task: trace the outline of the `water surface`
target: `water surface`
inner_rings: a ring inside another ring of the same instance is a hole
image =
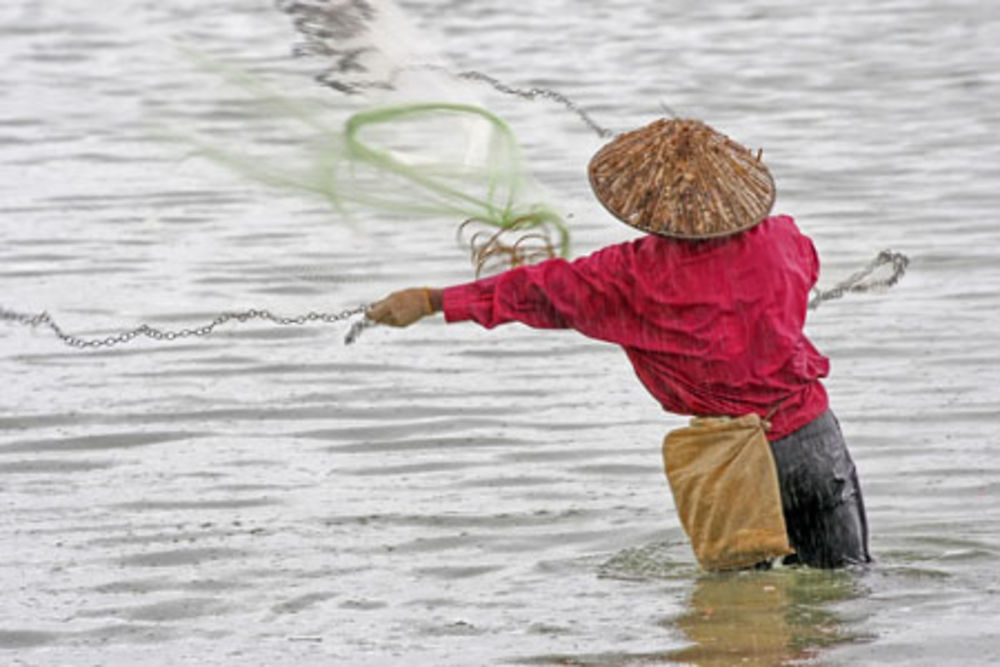
[[[699,574],[677,521],[661,469],[658,441],[680,418],[663,414],[640,388],[620,351],[573,335],[510,326],[491,332],[434,321],[407,331],[371,330],[351,349],[340,344],[346,327],[232,327],[208,339],[169,344],[141,341],[119,350],[77,353],[45,333],[0,325],[0,586],[0,649],[10,664],[735,664],[993,664],[1000,659],[1000,486],[996,456],[1000,401],[1000,256],[996,218],[1000,178],[1000,5],[969,0],[846,0],[835,7],[779,0],[572,3],[558,0],[521,4],[482,2],[405,2],[414,33],[456,70],[480,70],[514,85],[555,87],[617,131],[645,123],[668,107],[709,121],[764,154],[779,184],[777,211],[792,214],[817,244],[827,287],[888,246],[911,255],[911,272],[890,294],[849,297],[811,313],[808,333],[834,363],[828,386],[862,476],[878,565],[867,572],[775,571],[722,576]],[[198,325],[226,308],[266,307],[285,314],[350,307],[407,284],[450,284],[472,278],[465,254],[453,246],[454,221],[403,221],[361,217],[352,228],[322,201],[268,189],[188,156],[186,146],[164,138],[163,127],[207,133],[222,143],[295,149],[288,127],[177,53],[181,43],[259,73],[295,95],[326,100],[335,118],[349,102],[312,82],[319,62],[289,57],[297,38],[288,17],[268,2],[13,2],[0,9],[0,304],[26,312],[49,311],[70,331],[97,335],[146,321],[165,327]],[[577,255],[628,236],[589,196],[583,165],[602,140],[556,103],[504,97],[483,87],[482,101],[512,122],[534,172],[573,219]]]

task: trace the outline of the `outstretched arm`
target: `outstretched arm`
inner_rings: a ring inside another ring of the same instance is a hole
[[[519,267],[495,276],[441,290],[413,288],[393,293],[373,306],[367,315],[375,321],[393,326],[407,326],[432,313],[443,311],[448,322],[472,320],[489,329],[505,322],[518,321],[536,328],[573,328],[593,338],[622,343],[630,341],[640,322],[631,302],[634,280],[628,245],[610,246],[592,255],[571,262],[561,259],[552,259],[536,265]]]

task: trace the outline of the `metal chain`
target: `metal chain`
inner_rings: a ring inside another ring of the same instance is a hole
[[[144,324],[133,329],[102,338],[85,338],[66,333],[47,312],[28,314],[6,309],[0,306],[0,321],[7,321],[31,327],[46,326],[68,346],[79,349],[109,348],[130,342],[141,336],[160,341],[173,341],[179,339],[208,336],[218,327],[231,321],[243,323],[253,320],[264,320],[282,326],[299,326],[311,323],[337,323],[365,312],[370,305],[362,305],[335,313],[326,313],[311,311],[303,315],[292,317],[279,316],[266,309],[254,309],[238,312],[224,312],[208,323],[199,327],[174,330],[163,330]],[[883,250],[863,269],[855,273],[828,290],[815,290],[807,308],[814,309],[824,302],[840,298],[848,293],[867,292],[888,288],[896,284],[903,276],[909,263],[909,258],[901,253]],[[345,338],[345,344],[351,345],[365,330],[377,324],[365,317],[352,325]],[[875,270],[884,265],[892,265],[893,273],[887,278],[865,281]]]
[[[243,323],[252,320],[265,320],[281,326],[304,325],[310,323],[334,323],[343,321],[353,316],[364,313],[368,306],[363,305],[336,313],[311,312],[295,317],[282,317],[263,309],[252,309],[240,312],[225,312],[203,326],[176,330],[164,330],[143,324],[131,330],[102,338],[85,338],[66,333],[47,312],[32,315],[9,310],[0,306],[0,321],[8,321],[32,327],[47,326],[61,340],[68,346],[79,349],[91,349],[108,348],[127,343],[141,336],[160,341],[171,341],[192,337],[202,337],[210,335],[217,327],[231,321]],[[360,328],[357,326],[370,321],[366,318],[353,326],[345,342],[349,344],[358,338],[361,328],[372,326],[367,324]]]
[[[526,89],[513,87],[489,75],[473,70],[468,70],[457,73],[458,78],[485,83],[491,86],[499,92],[529,100],[533,100],[540,97],[554,101],[562,105],[568,110],[574,113],[601,138],[611,137],[615,132],[600,125],[582,108],[572,100],[563,94],[547,88],[534,87]]]
[[[909,258],[904,254],[887,250],[883,250],[865,267],[837,284],[832,288],[826,291],[814,289],[813,296],[808,305],[808,309],[814,309],[824,302],[841,298],[848,293],[868,292],[888,289],[897,283],[904,275],[909,263]],[[865,278],[871,275],[878,268],[886,265],[892,265],[892,273],[889,277],[881,279],[875,279],[865,282]]]

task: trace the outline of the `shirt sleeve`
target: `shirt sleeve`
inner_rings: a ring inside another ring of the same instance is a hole
[[[627,342],[629,331],[634,331],[635,315],[630,305],[633,280],[630,264],[632,255],[627,243],[606,248],[586,257],[571,262],[561,259],[552,259],[536,265],[515,268],[500,275],[461,285],[446,288],[443,293],[443,309],[447,322],[472,320],[487,328],[514,321],[538,328],[571,328],[591,337],[623,344]]]

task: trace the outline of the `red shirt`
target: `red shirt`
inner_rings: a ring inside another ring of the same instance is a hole
[[[573,328],[586,336],[622,345],[644,387],[671,413],[700,416],[739,415],[754,412],[765,417],[779,403],[767,436],[775,441],[813,420],[827,408],[827,395],[819,379],[828,375],[829,363],[803,334],[809,291],[818,278],[819,262],[813,245],[788,216],[775,216],[745,232],[721,240],[680,242],[653,235],[605,248],[573,262],[557,258],[444,290],[443,309],[447,322],[473,320],[487,328],[515,320],[537,328]]]

